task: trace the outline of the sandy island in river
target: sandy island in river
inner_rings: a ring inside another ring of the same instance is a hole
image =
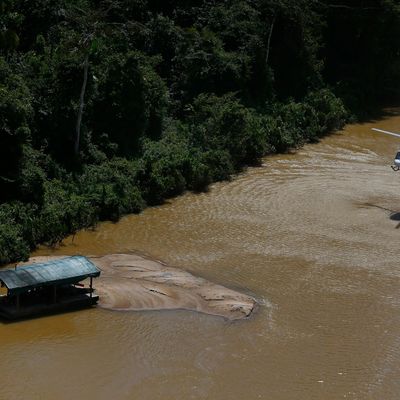
[[[160,310],[185,309],[224,317],[231,320],[242,319],[248,317],[257,305],[252,297],[213,283],[183,270],[167,266],[161,262],[148,259],[137,255],[125,254],[113,254],[99,257],[88,257],[102,272],[100,277],[95,280],[94,285],[100,298],[99,306],[106,309],[127,311],[132,310]],[[28,263],[42,262],[61,257],[35,257],[30,259]]]

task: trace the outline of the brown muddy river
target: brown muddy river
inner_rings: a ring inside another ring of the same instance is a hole
[[[371,132],[371,126],[400,132],[400,113],[371,123],[352,125],[314,145],[307,145],[295,154],[265,158],[263,167],[250,169],[229,183],[215,184],[207,194],[188,194],[160,207],[149,209],[139,215],[126,216],[117,224],[103,223],[93,232],[82,232],[56,250],[42,249],[34,255],[68,254],[101,255],[111,253],[139,252],[213,281],[254,296],[260,304],[258,311],[248,320],[229,322],[221,318],[187,311],[122,312],[93,309],[10,324],[1,324],[0,399],[152,399],[230,399],[313,400],[355,399],[398,400],[400,396],[400,175],[389,168],[400,139]]]

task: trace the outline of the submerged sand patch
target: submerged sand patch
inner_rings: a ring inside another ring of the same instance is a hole
[[[232,320],[242,319],[248,317],[254,309],[256,302],[252,297],[213,283],[181,269],[170,267],[159,261],[150,260],[138,255],[126,254],[113,254],[100,257],[88,257],[102,272],[100,277],[96,279],[94,283],[96,294],[100,297],[99,306],[106,309],[123,311],[142,310],[164,310],[185,309],[223,317]],[[61,257],[35,257],[30,259],[28,263],[42,262]]]

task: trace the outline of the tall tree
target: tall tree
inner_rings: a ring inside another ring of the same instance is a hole
[[[109,27],[106,20],[107,15],[113,6],[113,3],[106,3],[97,7],[90,7],[90,4],[85,2],[82,4],[69,4],[65,11],[66,23],[68,27],[73,29],[73,33],[68,41],[72,51],[78,53],[82,60],[82,64],[83,74],[78,106],[75,128],[74,150],[76,157],[79,153],[81,137],[81,131],[85,100],[85,95],[87,86],[90,63],[90,56],[96,50],[98,42],[101,38],[105,36]]]

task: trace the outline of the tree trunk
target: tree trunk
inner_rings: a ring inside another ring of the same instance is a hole
[[[84,73],[82,86],[80,96],[78,113],[76,125],[76,132],[74,148],[75,152],[75,156],[79,154],[81,127],[83,113],[84,105],[84,99],[87,83],[88,76],[89,60],[89,54],[86,54],[84,62]]]
[[[269,57],[270,51],[270,47],[273,30],[276,17],[276,15],[274,15],[273,18],[270,29],[267,41],[267,50],[265,63],[267,69],[268,66]]]

